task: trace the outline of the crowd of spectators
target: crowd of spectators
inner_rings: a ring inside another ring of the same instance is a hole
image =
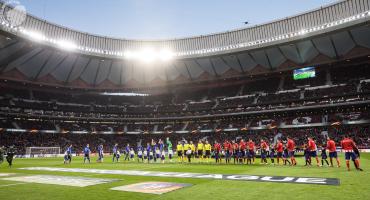
[[[294,80],[290,74],[273,75],[246,82],[210,88],[200,88],[192,90],[191,88],[180,88],[171,90],[166,94],[162,94],[147,96],[106,96],[99,93],[81,92],[66,92],[62,93],[58,90],[52,91],[48,90],[18,89],[4,87],[0,87],[0,111],[19,113],[25,113],[33,115],[43,115],[80,117],[135,118],[179,117],[183,116],[206,115],[271,110],[312,105],[318,105],[338,103],[349,101],[359,101],[368,100],[370,96],[370,85],[365,78],[370,78],[367,72],[369,65],[362,65],[352,69],[342,67],[318,70],[315,78]]]
[[[192,119],[172,121],[173,120],[159,120],[119,121],[114,119],[110,121],[104,120],[78,120],[74,121],[58,119],[52,119],[44,118],[42,119],[27,117],[20,119],[4,118],[0,120],[0,128],[7,129],[25,129],[29,131],[34,130],[50,130],[63,132],[66,131],[71,132],[75,131],[96,132],[111,132],[115,133],[124,132],[150,133],[157,132],[186,131],[214,131],[233,128],[241,129],[243,128],[250,129],[254,129],[258,128],[267,129],[274,126],[281,127],[292,125],[299,127],[299,125],[319,124],[321,126],[326,126],[335,123],[370,123],[370,114],[364,110],[359,111],[334,112],[330,114],[319,112],[314,114],[306,113],[292,113],[287,116],[272,115],[268,116],[258,115],[248,118],[232,117],[227,117],[204,119]]]
[[[117,105],[106,104],[72,103],[68,103],[56,101],[45,101],[15,98],[4,96],[0,96],[0,111],[18,113],[26,113],[34,115],[68,116],[75,117],[93,117],[97,118],[102,117],[112,118],[116,117],[123,118],[147,118],[168,117],[187,116],[245,112],[252,111],[271,110],[295,107],[300,107],[308,105],[319,105],[341,103],[351,101],[362,101],[370,99],[370,94],[368,91],[369,83],[363,82],[359,92],[357,92],[357,86],[353,85],[342,85],[301,90],[295,90],[272,93],[266,93],[242,96],[223,98],[212,100],[208,100],[197,102],[189,102],[181,104],[161,104],[157,105],[151,104],[139,105],[141,104]]]

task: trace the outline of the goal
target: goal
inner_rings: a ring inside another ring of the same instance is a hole
[[[26,147],[26,157],[55,157],[59,156],[61,151],[60,147]]]

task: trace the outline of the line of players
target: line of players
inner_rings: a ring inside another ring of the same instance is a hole
[[[270,159],[272,164],[280,165],[280,161],[285,165],[289,164],[293,166],[298,164],[295,158],[296,145],[292,138],[287,137],[285,142],[278,138],[275,145],[269,145],[265,140],[261,139],[258,148],[251,138],[247,142],[242,139],[238,142],[226,140],[222,144],[217,141],[214,142],[213,146],[207,141],[199,140],[196,146],[191,140],[189,143],[185,140],[179,141],[176,147],[178,162],[186,162],[191,163],[196,157],[199,162],[208,162],[213,157],[216,163],[221,163],[224,157],[226,165],[233,159],[233,164],[255,164],[256,150],[259,149],[261,157],[260,164],[268,164],[268,159]],[[138,162],[160,162],[164,163],[166,158],[166,150],[170,162],[173,162],[173,154],[172,143],[168,137],[164,143],[161,139],[157,142],[153,140],[145,147],[138,145],[136,152],[128,143],[123,151],[125,161],[134,160],[136,155]],[[321,153],[321,165],[317,154],[318,148],[313,138],[307,137],[308,141],[304,148],[305,166],[312,166],[312,158],[315,158],[317,166],[324,166],[324,160],[326,164],[333,167],[333,160],[336,160],[337,167],[340,167],[340,162],[337,155],[335,141],[327,137],[326,147],[324,144]],[[361,170],[359,160],[359,152],[354,142],[349,136],[345,136],[340,145],[345,153],[346,167],[350,170],[349,162],[351,158],[357,170]],[[121,155],[118,144],[115,144],[112,150],[113,153],[112,162],[119,162]],[[90,162],[90,157],[91,151],[88,143],[83,151],[84,155],[84,163]],[[67,148],[65,155],[64,163],[70,163],[72,158],[72,145]],[[97,162],[103,162],[104,155],[102,144],[97,147],[98,157]],[[330,164],[327,159],[328,158],[327,151],[329,152]]]
[[[204,159],[208,162],[211,157],[215,158],[216,163],[221,163],[223,158],[225,159],[225,163],[230,163],[231,159],[233,159],[233,163],[244,164],[254,164],[255,160],[257,147],[251,138],[246,142],[242,139],[238,142],[225,140],[223,144],[215,141],[213,147],[206,140],[204,144],[200,139],[195,149],[195,146],[192,142],[183,145],[179,142],[177,146],[177,152],[179,161],[183,162],[185,157],[190,163],[192,156],[198,158],[201,163]],[[275,156],[277,160],[276,164],[280,164],[280,160],[286,165],[288,162],[291,165],[295,165],[297,164],[296,160],[294,156],[295,148],[295,143],[289,137],[285,146],[280,139],[278,140],[275,146],[269,146],[266,141],[262,139],[259,146],[260,151],[261,155],[261,164],[268,164],[267,160],[268,158],[271,160],[271,164],[275,164]],[[290,158],[290,162],[288,158]]]

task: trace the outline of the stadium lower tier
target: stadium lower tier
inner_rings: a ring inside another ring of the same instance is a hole
[[[15,146],[19,154],[24,154],[26,147],[60,147],[63,151],[68,146],[72,144],[73,148],[76,153],[82,153],[84,147],[89,144],[92,151],[95,152],[100,144],[104,144],[104,152],[108,153],[112,151],[113,146],[117,143],[120,149],[124,149],[129,143],[135,150],[138,144],[145,145],[153,140],[158,141],[160,138],[163,142],[168,137],[172,142],[174,151],[177,142],[187,140],[185,141],[197,143],[199,140],[208,141],[212,144],[216,141],[222,142],[226,140],[233,141],[247,140],[252,139],[258,148],[261,139],[267,140],[269,144],[273,144],[276,139],[290,137],[295,141],[297,148],[302,149],[307,142],[307,137],[312,137],[316,140],[316,144],[320,147],[326,144],[326,137],[328,136],[336,142],[338,147],[340,141],[345,134],[349,134],[353,139],[359,148],[370,148],[370,124],[364,124],[360,125],[348,125],[334,126],[314,127],[279,129],[252,130],[225,132],[202,132],[181,134],[177,133],[165,134],[82,134],[58,133],[12,132],[0,131],[0,146]]]

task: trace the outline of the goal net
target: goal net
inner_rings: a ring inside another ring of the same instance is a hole
[[[61,151],[60,147],[26,147],[26,157],[56,157],[60,155]]]

